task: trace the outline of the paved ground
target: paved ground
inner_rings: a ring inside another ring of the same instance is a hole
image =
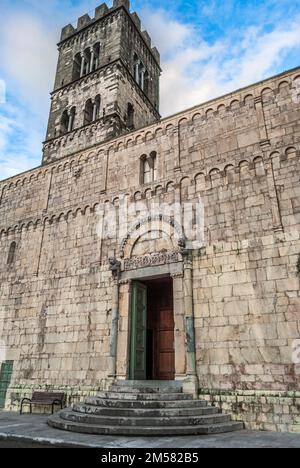
[[[26,414],[21,416],[17,413],[0,412],[0,447],[44,447],[49,446],[56,447],[69,447],[122,448],[208,448],[266,448],[270,447],[279,448],[300,448],[300,434],[241,431],[233,433],[208,436],[160,437],[144,437],[138,438],[128,437],[94,436],[72,433],[58,430],[51,428],[46,424],[47,416],[41,415],[28,415]]]

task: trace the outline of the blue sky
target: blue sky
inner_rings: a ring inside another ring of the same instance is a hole
[[[296,66],[300,66],[300,0],[223,0],[150,0],[131,0],[131,11],[137,11],[162,55],[161,102],[161,114],[165,116]],[[61,27],[70,22],[75,22],[78,17],[87,12],[93,13],[94,8],[100,4],[102,0],[0,0],[1,13],[0,32],[0,180],[11,176],[40,164],[42,144],[45,136],[50,101],[49,94],[53,86],[57,55],[56,46]]]

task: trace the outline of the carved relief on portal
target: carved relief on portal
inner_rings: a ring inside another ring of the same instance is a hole
[[[179,261],[179,252],[163,252],[161,253],[151,254],[139,257],[135,257],[124,260],[124,270],[135,270],[133,269],[148,267],[168,264],[175,263]]]

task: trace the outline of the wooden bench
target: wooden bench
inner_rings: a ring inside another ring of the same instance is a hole
[[[63,393],[45,392],[34,392],[31,399],[27,398],[23,398],[21,402],[21,405],[20,414],[22,414],[23,406],[25,404],[29,404],[30,406],[30,412],[32,415],[32,405],[52,406],[52,415],[54,412],[54,407],[55,405],[59,405],[62,410],[65,400],[65,394]]]

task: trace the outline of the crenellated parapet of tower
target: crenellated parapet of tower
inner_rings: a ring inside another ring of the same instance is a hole
[[[95,9],[95,13],[92,19],[87,13],[78,18],[76,29],[71,23],[62,28],[60,43],[64,42],[87,27],[88,27],[100,20],[104,18],[112,12],[120,8],[124,8],[135,24],[137,28],[140,32],[143,38],[147,45],[151,50],[153,55],[158,63],[160,63],[160,55],[156,47],[152,47],[151,38],[147,31],[142,31],[141,20],[136,12],[130,13],[130,0],[114,0],[112,8],[109,8],[106,3],[102,4]]]

